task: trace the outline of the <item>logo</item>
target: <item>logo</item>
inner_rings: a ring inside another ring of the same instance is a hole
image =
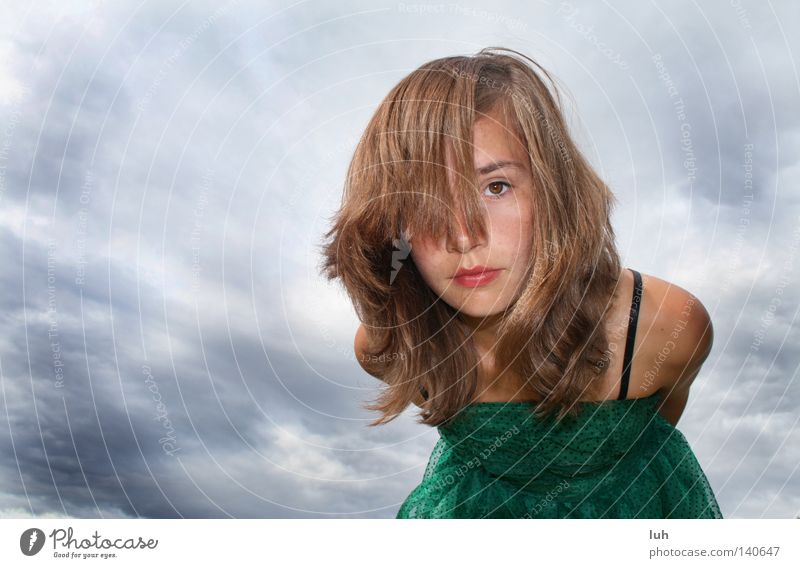
[[[37,528],[29,528],[23,532],[20,538],[20,548],[23,554],[27,556],[32,556],[40,552],[44,545],[45,541],[45,536],[43,531]]]
[[[392,271],[391,271],[389,284],[392,284],[398,272],[402,267],[402,261],[406,260],[411,250],[410,238],[405,230],[400,238],[391,240],[395,249],[392,253]]]

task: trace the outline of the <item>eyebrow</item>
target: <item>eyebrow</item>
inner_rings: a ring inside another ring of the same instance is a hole
[[[513,168],[524,169],[524,165],[519,162],[506,160],[499,160],[501,161],[494,162],[482,167],[478,168],[475,170],[477,174],[482,176],[504,167]]]

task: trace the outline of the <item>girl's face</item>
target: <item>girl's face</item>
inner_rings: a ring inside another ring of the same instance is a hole
[[[515,301],[521,289],[531,253],[531,208],[532,180],[527,149],[514,135],[511,123],[507,122],[501,112],[492,112],[478,118],[474,125],[474,160],[488,218],[488,241],[468,233],[462,218],[458,219],[459,230],[456,240],[448,243],[445,235],[437,242],[427,236],[411,237],[411,256],[427,285],[450,306],[469,316],[486,317],[505,310]],[[486,278],[483,282],[455,277],[459,270],[468,269],[477,266],[487,267]],[[448,171],[453,172],[452,161],[448,156]],[[495,268],[497,273],[488,273]]]

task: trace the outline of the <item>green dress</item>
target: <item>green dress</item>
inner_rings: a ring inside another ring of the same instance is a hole
[[[564,418],[558,425],[554,418],[538,419],[526,407],[530,402],[481,402],[468,405],[446,426],[439,426],[440,438],[434,448],[421,482],[405,500],[396,518],[723,518],[708,480],[683,434],[663,418],[655,409],[660,396],[656,393],[646,398],[583,402],[580,416]]]
[[[617,400],[579,401],[579,416],[566,416],[558,423],[554,417],[538,418],[531,411],[531,401],[478,402],[467,405],[448,423],[437,428],[440,436],[429,459],[422,481],[403,502],[396,518],[722,518],[720,508],[706,476],[683,434],[658,413],[659,392],[643,398],[626,398],[642,287],[641,274],[632,270],[635,282],[624,359],[620,392]]]

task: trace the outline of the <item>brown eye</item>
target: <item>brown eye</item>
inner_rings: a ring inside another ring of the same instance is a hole
[[[508,183],[500,181],[494,181],[489,184],[484,191],[489,190],[490,194],[484,194],[493,199],[498,199],[503,197],[507,191],[502,191],[502,186],[506,186],[510,190],[510,186]]]

